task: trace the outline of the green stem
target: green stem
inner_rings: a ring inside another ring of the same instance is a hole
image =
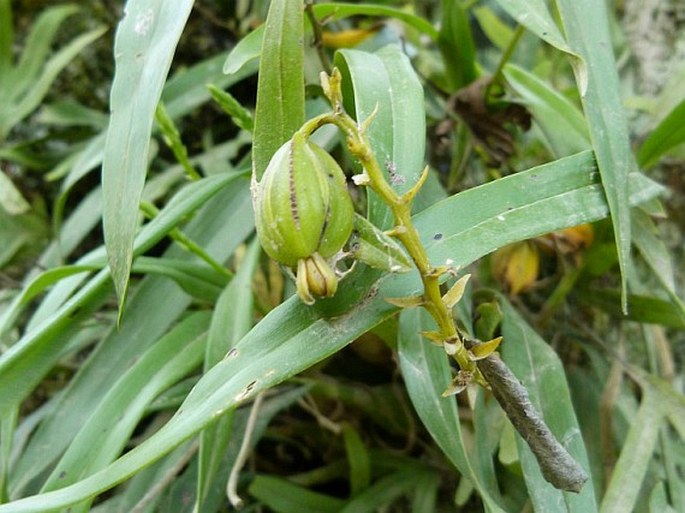
[[[168,234],[172,239],[184,248],[197,256],[208,264],[209,266],[220,274],[230,279],[232,278],[232,274],[222,265],[207,253],[203,248],[182,232],[179,228],[175,227],[170,230]],[[140,208],[145,215],[151,219],[155,217],[159,214],[159,210],[151,203],[146,201],[141,201]]]
[[[511,58],[519,42],[525,31],[525,27],[522,25],[518,25],[508,45],[499,61],[497,68],[493,74],[490,82],[487,86],[484,96],[486,102],[488,103],[493,85],[498,83],[502,79],[503,69],[506,64]]]
[[[331,77],[329,96],[336,111],[318,116],[306,122],[300,130],[306,137],[323,125],[334,124],[345,133],[349,150],[360,162],[368,178],[367,185],[372,188],[389,207],[394,217],[395,226],[391,232],[405,247],[420,274],[423,286],[422,305],[436,321],[443,340],[456,348],[454,357],[462,370],[473,373],[474,379],[482,385],[487,383],[471,358],[456,327],[452,314],[443,301],[440,286],[440,277],[447,270],[435,268],[431,265],[425,248],[421,242],[419,234],[411,219],[411,204],[414,196],[422,184],[421,180],[409,191],[403,195],[398,194],[387,181],[371,147],[365,128],[372,119],[373,114],[360,125],[342,109],[338,85],[335,75]]]

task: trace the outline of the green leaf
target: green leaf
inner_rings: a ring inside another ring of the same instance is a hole
[[[71,127],[80,126],[89,127],[99,131],[104,130],[107,126],[109,117],[104,113],[100,111],[83,105],[74,101],[65,100],[56,102],[42,106],[36,119],[41,123],[63,127]]]
[[[254,124],[254,140],[252,152],[254,180],[259,181],[273,154],[304,123],[305,116],[304,97],[304,44],[303,5],[302,0],[287,0],[271,4],[265,25],[264,39],[262,44],[257,93],[257,100]]]
[[[158,274],[172,279],[186,292],[192,296],[208,302],[215,302],[226,282],[226,276],[204,264],[168,258],[144,257],[139,257],[133,263],[132,272],[153,275]]]
[[[8,215],[15,216],[24,214],[31,210],[31,206],[26,200],[21,193],[15,186],[13,182],[2,169],[0,172],[0,209],[4,210]]]
[[[139,214],[139,207],[147,169],[151,134],[155,113],[176,46],[194,2],[186,0],[172,4],[162,1],[131,0],[126,4],[125,15],[117,30],[114,49],[116,69],[111,91],[111,117],[105,145],[102,172],[103,202],[103,227],[105,243],[119,305],[119,316],[123,315],[123,310],[132,262],[133,246]]]
[[[9,502],[9,495],[7,485],[13,447],[15,431],[19,414],[19,407],[17,406],[4,410],[0,410],[0,503]]]
[[[22,310],[30,301],[47,288],[56,283],[68,277],[79,274],[84,274],[97,268],[95,266],[74,265],[70,266],[62,266],[47,270],[37,276],[23,288],[20,294],[16,296],[12,303],[7,309],[3,311],[0,317],[0,336],[7,332]]]
[[[522,99],[545,135],[548,143],[556,157],[562,157],[586,150],[590,147],[590,140],[586,123],[580,110],[564,96],[555,90],[548,84],[524,69],[508,63],[504,69],[504,74],[508,83],[512,88]]]
[[[445,398],[440,394],[450,386],[452,378],[448,359],[443,349],[432,344],[421,337],[420,332],[430,329],[434,323],[425,311],[417,309],[403,311],[400,316],[399,356],[401,369],[411,401],[422,422],[443,452],[462,475],[470,481],[478,490],[489,511],[498,512],[505,511],[499,503],[499,493],[497,489],[490,488],[477,468],[476,468],[461,433],[461,427],[456,403],[453,398]]]
[[[637,157],[639,166],[643,168],[647,168],[656,164],[659,158],[677,145],[685,142],[685,99],[683,99],[659,124],[645,140],[640,147]]]
[[[321,513],[338,513],[342,510],[343,500],[312,491],[300,486],[291,483],[281,478],[263,475],[257,475],[249,487],[249,493],[263,504],[276,513],[301,513],[306,511]]]
[[[131,299],[131,307],[118,329],[114,329],[104,338],[59,399],[58,404],[41,425],[17,463],[12,477],[11,488],[14,494],[37,476],[63,452],[75,434],[110,388],[127,368],[156,340],[162,336],[190,304],[191,298],[173,282],[163,277],[152,276],[145,279],[137,289]],[[105,289],[102,294],[110,295],[108,272],[104,270],[85,285],[71,284],[66,293],[57,289],[73,277],[58,283],[45,300],[53,304],[40,321],[34,323],[16,346],[21,355],[7,352],[0,356],[0,389],[13,392],[0,394],[0,401],[21,401],[23,393],[31,388],[31,375],[21,369],[25,366],[32,372],[44,373],[55,364],[69,340],[70,332],[63,328],[88,317],[90,305],[96,308],[99,302],[94,299],[83,303],[89,307],[81,312],[76,309],[81,303],[78,299],[98,284]],[[185,228],[185,232],[200,244],[216,259],[225,260],[253,229],[251,204],[246,181],[234,181],[231,186],[219,189],[214,197],[207,197],[202,208]],[[194,255],[188,253],[177,247],[171,247],[163,256],[174,259],[193,259]],[[65,303],[65,299],[76,287],[80,288],[75,296]],[[198,187],[205,180],[188,184],[188,188]],[[223,221],[230,216],[236,221],[235,226]],[[141,247],[145,246],[146,240],[141,232]],[[163,297],[163,305],[159,309],[150,306],[159,304]],[[183,202],[196,203],[189,196]],[[71,319],[72,312],[79,312],[75,319]],[[183,208],[175,212],[183,217]],[[164,215],[165,209],[151,224]],[[214,177],[206,180],[215,181],[222,177]],[[50,299],[56,293],[55,302]]]
[[[497,0],[497,3],[513,18],[520,24],[539,37],[551,45],[564,52],[578,57],[567,42],[564,36],[554,20],[547,7],[545,0]]]
[[[441,4],[442,12],[442,22],[438,39],[438,44],[446,69],[446,73],[451,92],[464,87],[474,81],[477,77],[475,54],[475,46],[469,22],[467,13],[460,2],[449,0],[443,0]]]
[[[425,139],[416,135],[425,133],[425,117],[422,87],[406,55],[394,46],[388,46],[373,54],[356,50],[345,49],[336,53],[335,63],[343,75],[343,94],[348,112],[360,122],[368,118],[378,106],[378,110],[367,132],[380,165],[385,167],[386,176],[399,193],[407,192],[416,182],[422,172],[425,149]],[[382,229],[390,227],[392,219],[387,206],[378,200],[374,193],[369,192],[369,211],[367,216],[373,224]]]
[[[679,311],[680,320],[685,320],[685,306],[677,294],[673,264],[668,249],[663,241],[658,236],[658,231],[649,215],[640,209],[633,209],[631,213],[634,228],[633,241],[640,254],[671,300],[674,309]]]
[[[61,25],[70,17],[79,11],[78,5],[68,4],[48,8],[41,13],[32,25],[24,46],[20,59],[14,68],[15,78],[12,82],[7,84],[8,100],[16,101],[29,88],[40,72],[40,70],[45,64]]]
[[[88,45],[105,33],[106,27],[100,27],[77,37],[56,53],[44,64],[42,72],[39,76],[31,78],[26,85],[27,90],[19,90],[15,92],[14,102],[5,100],[3,104],[4,108],[0,116],[0,141],[4,138],[12,127],[27,116],[37,108],[47,93],[58,74]],[[23,75],[18,71],[13,71],[21,78],[29,76]],[[19,63],[20,68],[23,63]]]
[[[11,70],[13,62],[13,45],[14,41],[13,18],[11,4],[11,0],[0,0],[0,90],[5,90],[7,79],[10,77],[9,72]]]
[[[612,477],[601,504],[600,513],[622,513],[628,511],[633,511],[643,481],[657,444],[660,426],[662,424],[665,404],[647,390],[644,393],[641,404],[636,416],[631,419],[631,427],[623,446],[618,460],[613,470]]]
[[[627,319],[643,323],[657,324],[678,329],[685,329],[685,318],[683,314],[682,305],[654,297],[632,294],[628,294],[628,310]],[[623,318],[624,314],[619,307],[620,291],[605,289],[587,289],[581,293],[581,301],[600,308],[618,318]]]
[[[589,475],[589,464],[585,447],[573,408],[562,364],[556,354],[530,327],[508,302],[502,301],[503,317],[502,332],[505,341],[500,347],[503,359],[526,388],[532,402],[541,414],[552,432],[560,442]],[[558,490],[544,480],[534,456],[523,439],[517,435],[517,445],[527,487],[535,510],[549,512],[581,511],[590,513],[597,510],[592,482],[586,482],[580,493],[576,494]]]
[[[340,513],[373,513],[385,505],[390,504],[399,497],[406,494],[416,486],[416,478],[424,473],[420,469],[413,469],[405,469],[399,470],[378,480],[366,490],[349,501],[344,508],[339,509]]]
[[[65,303],[60,310],[45,320],[35,329],[30,331],[0,356],[0,390],[4,390],[0,397],[0,411],[5,411],[21,403],[52,367],[66,345],[74,329],[80,322],[97,308],[108,292],[107,282],[110,274],[103,269]]]
[[[43,491],[55,490],[82,479],[110,463],[124,448],[139,421],[145,413],[149,403],[163,391],[193,370],[201,361],[206,340],[206,334],[209,323],[209,313],[203,312],[189,316],[151,346],[115,383],[76,435],[70,446],[43,486]]]
[[[367,4],[356,4],[340,2],[334,3],[318,3],[313,5],[313,11],[317,18],[331,21],[359,15],[392,17],[401,21],[430,37],[434,42],[438,37],[438,31],[426,20],[402,10],[388,6]],[[265,25],[261,25],[241,39],[231,51],[225,61],[223,68],[224,73],[229,74],[237,73],[246,69],[248,65],[258,61],[260,57],[264,35]]]
[[[352,16],[360,15],[389,17],[394,18],[429,36],[433,41],[437,41],[438,37],[438,31],[429,22],[422,18],[400,9],[384,5],[362,4],[357,4],[341,2],[331,2],[329,3],[319,3],[314,5],[314,12],[319,19],[326,19],[337,20]]]
[[[238,271],[229,285],[225,288],[215,306],[205,354],[204,368],[206,372],[227,355],[230,349],[249,331],[253,324],[253,306],[254,302],[251,288],[253,275],[257,266],[260,253],[260,248],[257,238],[251,244]],[[225,449],[230,442],[233,412],[229,412],[204,430],[201,434],[200,440],[196,511],[204,511],[203,505],[210,493],[215,478],[219,471]]]
[[[621,272],[622,305],[625,312],[627,304],[627,273],[630,263],[631,233],[627,175],[637,167],[630,146],[628,127],[622,102],[619,94],[620,88],[616,62],[613,53],[605,4],[591,0],[556,0],[569,44],[576,54],[581,56],[586,65],[583,72],[576,67],[576,78],[589,128],[591,139],[611,215]]]
[[[505,50],[510,43],[514,34],[512,27],[504,22],[490,7],[486,6],[474,8],[472,12],[478,22],[478,24],[490,41],[500,50]]]
[[[262,45],[265,29],[265,25],[261,25],[241,39],[233,48],[225,60],[222,71],[226,74],[235,74],[246,68],[249,63],[257,61],[261,54]]]
[[[371,464],[368,451],[359,434],[354,427],[347,423],[343,425],[342,432],[349,468],[350,495],[353,497],[357,496],[369,487],[371,480]]]
[[[438,497],[438,493],[441,482],[441,477],[439,473],[431,473],[427,472],[417,476],[416,482],[416,488],[410,511],[419,512],[431,512],[436,511],[436,505]]]

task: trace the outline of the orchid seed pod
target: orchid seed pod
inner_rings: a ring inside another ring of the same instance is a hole
[[[257,231],[262,247],[271,258],[291,268],[296,268],[298,294],[307,305],[313,303],[315,297],[331,297],[337,289],[337,277],[327,260],[336,255],[347,241],[352,231],[354,215],[353,205],[347,189],[345,177],[342,170],[331,156],[298,131],[292,138],[277,150],[266,169],[261,181],[253,186],[253,201]]]

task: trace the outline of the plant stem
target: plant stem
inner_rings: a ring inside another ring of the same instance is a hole
[[[470,378],[485,386],[487,382],[470,356],[456,327],[452,314],[442,299],[440,288],[440,277],[451,269],[432,267],[417,230],[411,221],[411,207],[412,201],[426,177],[427,169],[412,189],[402,195],[398,194],[387,181],[371,147],[365,128],[373,118],[373,114],[362,123],[358,123],[343,110],[340,94],[339,77],[335,72],[324,85],[335,112],[322,114],[306,122],[300,130],[306,137],[325,124],[334,124],[345,133],[349,150],[362,164],[365,184],[372,188],[389,207],[394,217],[395,227],[389,232],[403,244],[419,272],[423,286],[421,304],[431,315],[437,324],[444,344],[449,346],[450,350],[462,371],[470,374]]]

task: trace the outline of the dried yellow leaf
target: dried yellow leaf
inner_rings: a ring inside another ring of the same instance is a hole
[[[323,46],[330,48],[348,48],[356,46],[374,34],[377,30],[363,29],[350,29],[337,32],[323,31],[321,35],[321,42]]]
[[[524,241],[507,246],[496,251],[492,256],[492,271],[495,277],[504,283],[511,293],[515,295],[529,288],[537,279],[539,272],[539,254],[535,246],[528,241]]]

